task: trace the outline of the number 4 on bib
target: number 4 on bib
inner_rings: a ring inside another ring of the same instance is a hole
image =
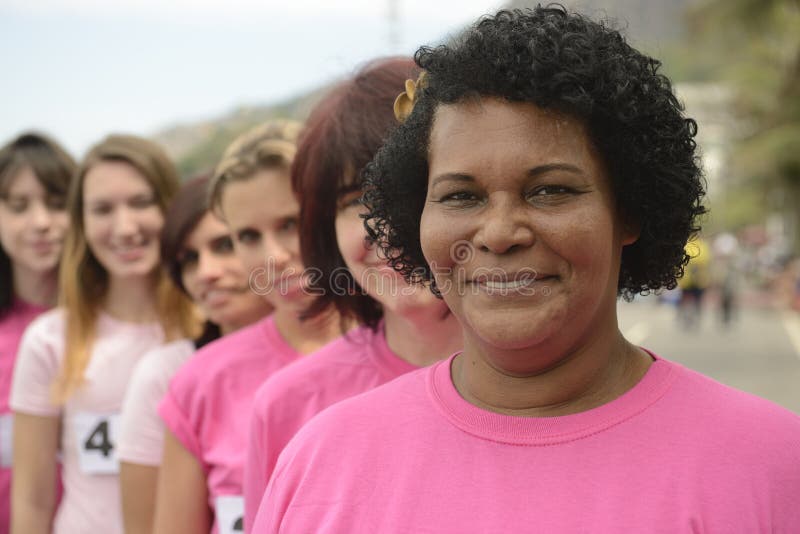
[[[96,450],[101,452],[104,457],[108,458],[113,450],[113,446],[109,439],[109,421],[104,420],[98,424],[83,445],[85,450],[90,451]]]
[[[118,474],[119,468],[115,450],[116,434],[119,418],[119,414],[98,414],[83,412],[74,415],[72,419],[80,470],[87,474]]]

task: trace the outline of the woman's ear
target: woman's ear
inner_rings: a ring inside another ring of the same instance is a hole
[[[621,232],[621,242],[623,246],[631,245],[637,241],[641,234],[641,221],[635,220],[631,217],[624,214],[620,214]]]

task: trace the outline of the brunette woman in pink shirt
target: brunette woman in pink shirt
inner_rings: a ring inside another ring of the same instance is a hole
[[[312,297],[308,294],[299,247],[298,227],[299,205],[292,191],[289,170],[295,154],[299,124],[287,121],[274,121],[258,127],[239,138],[226,151],[210,183],[210,202],[227,224],[234,241],[234,248],[248,274],[251,290],[261,295],[275,310],[270,317],[228,335],[202,348],[176,373],[159,408],[159,412],[167,427],[156,507],[155,532],[167,534],[214,532],[228,533],[240,530],[243,519],[243,491],[244,461],[249,420],[256,389],[276,370],[306,354],[314,351],[341,335],[339,317],[334,311],[305,321],[302,316]]]
[[[311,113],[300,140],[291,178],[301,206],[300,231],[301,248],[306,265],[316,270],[311,290],[318,295],[308,312],[312,317],[336,309],[342,317],[350,318],[362,326],[305,359],[277,373],[259,389],[254,408],[245,474],[245,530],[251,527],[270,474],[283,447],[307,420],[331,404],[377,387],[405,373],[447,357],[460,348],[460,327],[443,302],[422,286],[410,285],[367,245],[362,217],[360,174],[396,122],[392,109],[398,88],[409,77],[417,78],[419,71],[410,58],[388,58],[372,62],[330,91]]]
[[[260,296],[249,289],[247,273],[233,250],[233,241],[227,226],[209,207],[208,196],[209,176],[202,176],[184,183],[167,211],[161,237],[161,260],[175,285],[194,301],[206,320],[201,334],[195,339],[183,338],[154,349],[143,356],[130,381],[123,406],[118,449],[125,534],[142,534],[152,532],[154,518],[158,471],[162,459],[165,427],[158,414],[157,407],[167,391],[169,381],[177,370],[196,350],[221,337],[261,319],[271,312],[271,306]]]
[[[14,473],[12,493],[12,534],[69,534],[80,532],[122,533],[116,442],[120,408],[133,367],[145,352],[167,341],[191,335],[198,325],[188,301],[172,284],[159,267],[159,242],[166,206],[178,188],[177,174],[165,152],[151,141],[128,135],[111,135],[90,149],[70,186],[67,204],[70,222],[59,272],[59,307],[38,317],[26,331],[20,346],[10,402],[14,415]],[[59,453],[63,463],[63,498],[57,506],[55,484],[56,464]]]
[[[704,188],[696,150],[694,121],[685,117],[658,62],[633,49],[616,30],[556,7],[507,11],[482,19],[450,44],[418,50],[415,58],[425,75],[408,83],[395,108],[401,123],[364,171],[368,231],[399,272],[431,285],[462,324],[464,349],[452,358],[330,407],[303,427],[281,453],[252,531],[256,533],[655,533],[698,532],[735,534],[796,532],[800,523],[800,417],[778,406],[723,385],[629,343],[618,330],[617,298],[674,286],[688,259],[683,246],[697,232]]]
[[[66,194],[75,169],[75,161],[54,141],[41,134],[26,132],[0,148],[0,534],[8,534],[10,527],[10,504],[13,418],[8,404],[12,375],[20,339],[25,329],[32,320],[55,304],[57,293],[57,269],[68,224],[68,218],[65,208]]]

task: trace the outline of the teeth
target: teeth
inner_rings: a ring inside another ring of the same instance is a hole
[[[520,288],[528,285],[534,281],[532,280],[519,280],[521,281],[503,282],[491,281],[487,281],[481,282],[487,289],[494,290],[512,290]]]

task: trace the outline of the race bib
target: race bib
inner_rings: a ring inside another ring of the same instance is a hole
[[[219,534],[235,534],[244,532],[243,522],[244,510],[244,499],[242,496],[225,495],[217,497],[215,505],[216,518]]]
[[[120,414],[96,414],[83,412],[74,415],[72,419],[75,434],[80,470],[86,474],[119,474],[119,466],[115,450]]]
[[[0,414],[0,467],[11,467],[13,454],[13,414]]]

